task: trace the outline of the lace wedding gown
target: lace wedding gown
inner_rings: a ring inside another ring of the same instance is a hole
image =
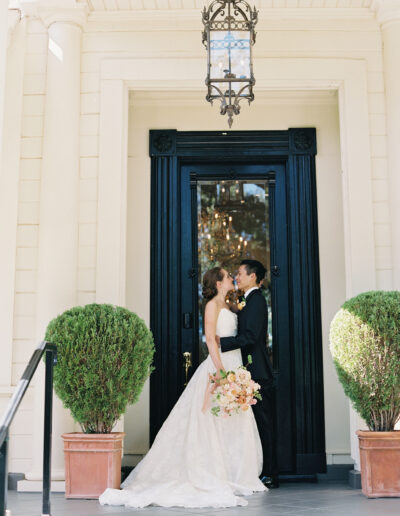
[[[100,504],[117,505],[140,508],[150,505],[167,507],[180,506],[189,508],[210,507],[226,507],[247,505],[247,501],[237,495],[249,495],[256,491],[267,490],[258,478],[262,468],[262,448],[252,409],[225,418],[212,415],[209,409],[202,411],[209,373],[216,372],[210,355],[198,368],[160,430],[149,452],[131,473],[122,485],[122,490],[108,488],[99,498]],[[222,309],[219,314],[217,324],[217,333],[220,337],[236,335],[237,329],[237,316],[227,309]],[[233,370],[243,364],[240,349],[220,354],[226,370]]]

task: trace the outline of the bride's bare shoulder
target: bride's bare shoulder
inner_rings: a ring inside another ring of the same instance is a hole
[[[215,329],[217,321],[218,313],[217,303],[213,300],[209,300],[205,307],[204,318],[204,327],[206,335],[211,331],[212,334],[215,334]]]
[[[212,299],[208,301],[205,307],[205,311],[209,313],[215,313],[218,311],[218,307],[217,303],[215,299]]]
[[[205,314],[204,312],[205,317],[205,321],[211,321],[216,320],[217,317],[219,312],[219,308],[217,303],[216,300],[212,299],[208,301],[205,307]]]

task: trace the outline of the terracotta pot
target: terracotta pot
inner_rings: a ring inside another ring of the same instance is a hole
[[[361,471],[362,491],[364,495],[370,498],[385,497],[400,497],[400,431],[385,432],[357,431],[359,442],[360,451]]]
[[[66,481],[65,486],[65,498],[76,498],[97,499],[104,490],[108,487],[120,489],[121,479],[121,464],[123,440],[125,433],[114,432],[109,434],[95,434],[73,433],[63,434]]]

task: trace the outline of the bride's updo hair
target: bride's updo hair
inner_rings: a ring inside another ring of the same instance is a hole
[[[217,281],[222,281],[224,277],[223,271],[222,267],[214,267],[206,272],[203,277],[203,283],[202,294],[205,300],[209,301],[218,293],[217,286]]]

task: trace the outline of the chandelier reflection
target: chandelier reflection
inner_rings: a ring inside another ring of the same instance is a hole
[[[253,87],[255,83],[252,61],[252,46],[255,42],[256,33],[254,29],[258,18],[258,12],[254,6],[253,10],[245,0],[213,0],[208,8],[204,7],[202,18],[204,29],[202,39],[207,51],[208,60],[206,81],[207,89],[206,100],[212,103],[218,99],[221,103],[220,111],[222,115],[228,114],[228,127],[232,126],[233,116],[240,113],[240,101],[246,99],[249,103],[254,100]]]
[[[242,212],[245,206],[245,195],[243,181],[226,181],[205,183],[198,185],[198,236],[202,270],[207,270],[215,261],[226,266],[230,266],[244,258],[250,251],[252,236],[246,232],[246,228],[240,227],[239,218],[243,216]],[[252,202],[250,201],[249,208],[251,209]]]

